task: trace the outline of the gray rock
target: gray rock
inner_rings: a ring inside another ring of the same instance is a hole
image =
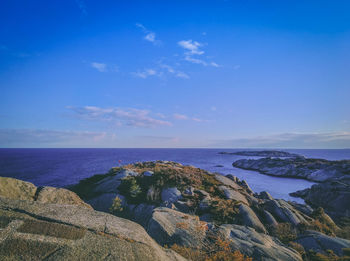
[[[266,191],[261,191],[263,192],[260,192],[259,196],[262,200],[263,199],[273,200],[273,198],[270,194],[270,193]]]
[[[209,196],[207,197],[206,197],[200,201],[199,208],[202,212],[205,212],[210,209],[211,202],[211,198]]]
[[[253,228],[257,231],[259,232],[266,233],[266,230],[264,226],[259,219],[255,213],[250,207],[245,205],[246,204],[241,204],[239,208],[239,214],[241,221],[243,225],[248,226]]]
[[[207,192],[203,190],[195,189],[194,192],[198,194],[202,197],[210,197],[210,194]]]
[[[304,190],[291,193],[292,196],[300,197],[304,199],[306,203],[310,204],[313,208],[321,207],[332,217],[336,219],[342,217],[350,217],[350,180],[342,180],[344,181],[325,182],[327,183],[317,184],[313,185],[312,187]]]
[[[189,187],[185,189],[183,193],[185,195],[190,196],[194,196],[195,192],[194,194],[195,189],[193,187]]]
[[[228,187],[224,186],[219,186],[219,188],[224,194],[226,199],[230,199],[238,201],[242,201],[241,202],[248,205],[248,202],[245,196],[244,196],[239,192]]]
[[[278,221],[291,223],[292,225],[296,226],[301,223],[305,223],[306,224],[308,223],[302,215],[289,204],[286,201],[282,200],[270,200],[265,203],[265,206],[268,211],[276,217]]]
[[[87,200],[87,203],[91,205],[95,210],[109,213],[109,210],[114,200],[117,196],[121,199],[124,204],[125,207],[126,203],[125,197],[116,193],[105,193],[89,200]]]
[[[152,171],[145,171],[143,174],[143,175],[148,177],[153,176],[154,172]]]
[[[132,220],[140,224],[144,227],[147,228],[147,227],[149,221],[152,216],[153,211],[155,207],[154,205],[144,204],[141,204],[128,208],[129,212],[129,214]]]
[[[226,186],[230,187],[236,190],[240,189],[240,186],[232,180],[231,179],[220,174],[215,174],[215,176],[216,180],[217,180],[222,183]]]
[[[232,181],[236,183],[239,182],[239,179],[235,176],[231,174],[227,174],[229,175],[226,175],[226,177],[232,180]]]
[[[161,198],[163,202],[165,202],[172,203],[176,201],[182,197],[181,192],[175,187],[171,188],[167,188],[162,190],[161,194]]]
[[[218,232],[226,239],[230,240],[234,249],[238,250],[242,253],[253,258],[253,260],[276,261],[274,260],[293,261],[297,260],[301,261],[302,259],[300,255],[294,250],[285,246],[278,240],[265,234],[261,234],[257,232],[252,228],[236,225],[224,224],[226,225],[222,225],[218,228]]]
[[[315,250],[313,251],[318,252],[325,253],[327,249],[328,250],[332,250],[336,255],[342,256],[343,254],[343,248],[350,248],[350,240],[335,237],[331,237],[315,231],[308,231],[305,235],[299,236],[296,242],[300,244],[304,247],[305,250]]]
[[[245,180],[242,180],[240,183],[240,185],[246,189],[248,193],[253,194],[254,193],[248,184]]]
[[[265,223],[269,226],[275,227],[279,224],[278,223],[272,215],[271,213],[265,210],[264,209],[264,213],[263,211],[264,215]]]
[[[203,242],[206,236],[206,230],[204,226],[202,230],[201,227],[207,223],[200,222],[197,217],[185,214],[178,211],[167,208],[159,208],[154,209],[152,217],[149,222],[148,226],[147,231],[151,237],[155,239],[160,245],[168,245],[177,244],[183,246],[195,248],[202,247]]]

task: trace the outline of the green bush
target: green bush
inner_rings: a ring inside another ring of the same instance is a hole
[[[109,209],[110,213],[116,215],[120,215],[123,211],[124,210],[122,204],[122,200],[117,196],[116,196],[110,208]]]

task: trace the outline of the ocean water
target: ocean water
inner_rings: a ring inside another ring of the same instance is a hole
[[[250,186],[255,192],[268,191],[273,197],[302,202],[301,199],[290,197],[288,193],[307,188],[315,183],[299,179],[281,178],[263,175],[257,172],[238,169],[232,167],[232,162],[239,159],[246,158],[255,158],[250,157],[231,155],[222,155],[217,153],[221,151],[233,152],[243,150],[241,149],[0,149],[0,176],[13,177],[31,182],[38,186],[50,186],[61,187],[77,183],[81,179],[89,177],[95,174],[105,173],[112,167],[118,165],[118,161],[125,164],[143,161],[166,160],[179,162],[186,165],[191,165],[205,169],[209,171],[222,173],[223,175],[232,174],[247,181]],[[286,151],[303,155],[307,157],[318,158],[322,158],[331,160],[350,159],[350,149],[345,150],[284,150]],[[223,167],[215,167],[218,165],[223,165]]]

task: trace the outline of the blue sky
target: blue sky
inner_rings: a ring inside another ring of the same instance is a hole
[[[118,1],[66,0],[55,1],[5,0],[0,3],[0,147],[228,147],[315,148],[350,148],[350,1],[235,1],[231,0],[193,1]]]

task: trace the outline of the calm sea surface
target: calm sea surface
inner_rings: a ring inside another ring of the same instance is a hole
[[[232,162],[236,160],[249,157],[230,155],[222,155],[217,153],[221,151],[233,152],[243,150],[241,149],[0,149],[0,176],[13,177],[31,182],[38,186],[48,185],[60,187],[76,183],[82,179],[97,174],[105,173],[112,167],[117,165],[119,159],[125,164],[142,161],[164,160],[175,161],[187,165],[191,165],[205,169],[214,172],[222,173],[223,175],[232,174],[247,181],[250,186],[256,193],[265,190],[269,192],[276,198],[280,198],[302,202],[302,200],[290,197],[288,193],[309,187],[314,183],[308,181],[295,179],[273,177],[260,174],[254,171],[248,171],[235,168],[232,167]],[[284,150],[286,151],[300,154],[308,157],[330,159],[328,160],[350,159],[350,149],[344,150]],[[222,165],[225,167],[216,167],[216,165]]]

